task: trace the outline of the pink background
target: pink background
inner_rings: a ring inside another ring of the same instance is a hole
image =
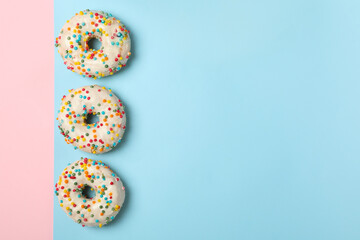
[[[2,4],[2,10],[0,16],[1,36],[0,40],[1,50],[0,67],[1,71],[0,104],[1,113],[0,120],[0,130],[1,134],[0,141],[0,204],[1,208],[0,225],[0,239],[7,240],[44,240],[52,239],[53,223],[53,165],[53,92],[54,88],[53,37],[53,1],[45,0],[37,0],[33,1],[8,1]]]

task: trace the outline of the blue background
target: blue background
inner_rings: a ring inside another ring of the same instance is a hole
[[[70,89],[92,84],[97,84],[112,88],[125,104],[128,118],[128,128],[123,141],[114,151],[96,156],[73,150],[72,146],[65,143],[54,120],[55,136],[55,181],[65,166],[83,156],[107,162],[120,176],[127,188],[127,199],[124,207],[115,222],[103,228],[84,228],[72,222],[54,200],[54,240],[97,239],[277,239],[282,240],[327,239],[360,239],[359,147],[360,143],[360,85],[359,78],[360,32],[359,1],[288,1],[284,0],[208,1],[121,1],[55,0],[55,35],[57,36],[63,24],[77,12],[86,8],[108,11],[123,21],[131,32],[133,55],[125,69],[113,76],[96,81],[84,78],[66,69],[59,54],[55,53],[55,108],[59,109],[61,97]]]

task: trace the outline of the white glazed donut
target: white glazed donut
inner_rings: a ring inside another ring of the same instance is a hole
[[[126,116],[122,102],[113,94],[111,89],[107,89],[97,85],[91,85],[75,89],[69,90],[69,94],[63,97],[60,109],[58,113],[59,128],[67,143],[73,145],[75,149],[80,149],[83,151],[96,154],[108,152],[120,142],[125,131],[126,125]],[[88,124],[86,121],[89,115],[97,115],[99,119],[96,123]]]
[[[125,188],[119,177],[107,166],[100,161],[95,161],[87,158],[83,158],[67,166],[59,177],[59,179],[55,186],[55,193],[59,200],[60,205],[67,214],[70,217],[76,222],[84,226],[97,226],[101,227],[113,220],[120,210],[125,199]],[[90,198],[83,193],[85,187],[90,187],[94,190],[95,194],[94,198]]]
[[[62,57],[67,68],[84,76],[95,79],[110,75],[118,71],[125,66],[128,59],[131,54],[130,52],[131,44],[129,32],[121,22],[110,14],[100,11],[95,11],[85,10],[78,13],[67,22],[60,31],[60,35],[56,39],[55,46],[58,47],[58,51]],[[98,50],[90,49],[88,45],[88,41],[94,38],[99,39],[103,46]]]

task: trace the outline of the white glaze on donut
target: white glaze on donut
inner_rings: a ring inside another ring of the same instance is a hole
[[[70,217],[76,222],[84,226],[98,226],[100,227],[112,221],[120,210],[125,199],[125,189],[119,177],[107,166],[100,161],[96,161],[86,158],[82,159],[71,164],[65,168],[60,176],[58,181],[55,186],[55,193],[58,197],[60,205],[67,214]],[[88,198],[84,196],[82,192],[86,185],[94,189],[96,195],[92,198]]]
[[[68,95],[63,97],[60,109],[58,115],[59,127],[61,134],[65,137],[65,141],[69,144],[73,144],[75,149],[80,149],[83,151],[96,154],[107,152],[116,146],[121,140],[126,128],[126,116],[123,104],[112,92],[112,90],[96,85],[91,85],[75,89],[70,89]],[[99,121],[92,124],[87,124],[86,119],[89,114],[98,115]]]
[[[129,32],[121,22],[110,14],[100,11],[95,11],[85,10],[78,13],[68,21],[65,24],[61,30],[59,35],[56,39],[55,47],[58,47],[58,51],[62,57],[67,68],[84,76],[95,79],[110,75],[118,71],[125,66],[130,54],[131,43],[130,39]],[[99,50],[90,49],[87,43],[91,38],[96,38],[101,41],[102,45]]]

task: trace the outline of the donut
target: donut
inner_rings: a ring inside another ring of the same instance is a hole
[[[96,226],[100,227],[112,221],[119,212],[125,200],[125,187],[120,179],[110,168],[100,161],[84,158],[80,160],[68,165],[63,171],[59,177],[58,181],[55,185],[55,194],[58,198],[61,207],[67,214],[72,219],[83,226]],[[83,192],[87,188],[91,188],[96,195],[91,198]]]
[[[85,77],[96,79],[111,75],[125,67],[130,55],[131,42],[129,32],[121,22],[110,14],[102,11],[95,11],[85,10],[78,13],[65,23],[59,35],[56,39],[55,44],[68,69]],[[101,48],[97,50],[89,48],[88,41],[94,38],[98,39],[102,44]]]
[[[79,149],[83,151],[95,154],[105,153],[111,150],[119,143],[120,143],[126,128],[126,116],[123,104],[110,89],[96,85],[92,85],[70,90],[68,96],[63,96],[57,119],[59,124],[58,126],[67,143],[73,145],[75,149]],[[91,115],[97,116],[99,120],[94,123],[87,123],[88,120]]]

